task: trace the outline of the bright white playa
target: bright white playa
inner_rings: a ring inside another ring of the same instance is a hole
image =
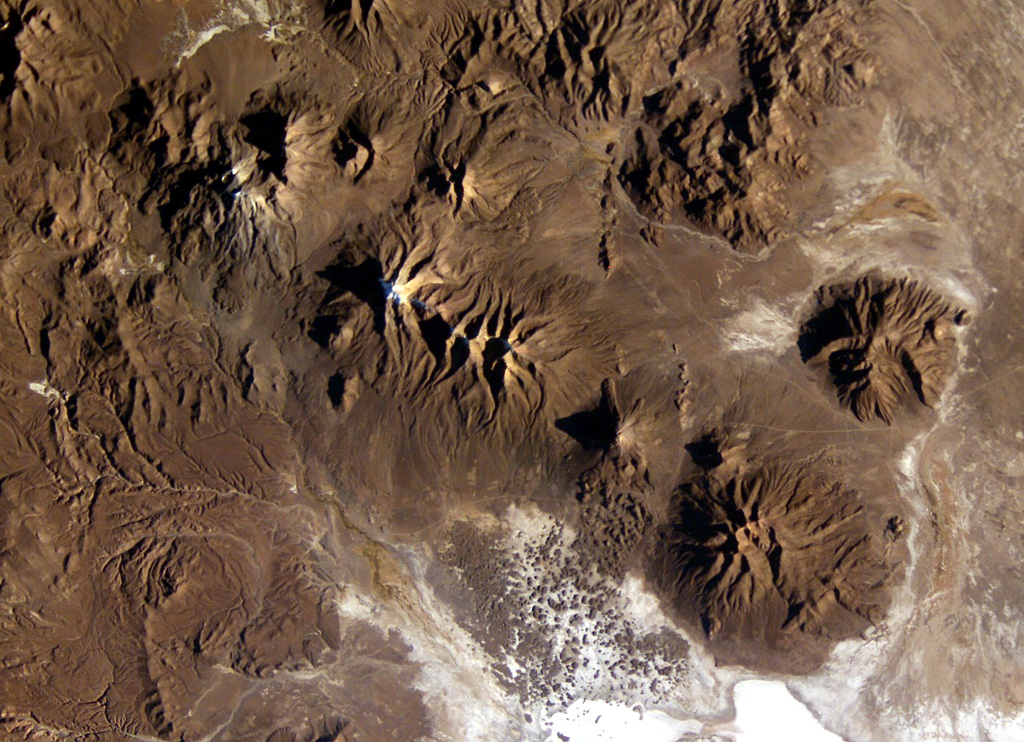
[[[642,712],[624,706],[589,700],[579,700],[564,712],[554,715],[548,722],[549,733],[548,742],[561,742],[565,736],[572,742],[674,742],[691,739],[696,735],[716,735],[716,739],[746,742],[843,742],[839,736],[822,728],[807,708],[794,698],[782,682],[764,680],[744,680],[734,687],[735,719],[726,723],[703,723],[699,721],[677,719],[660,712]]]
[[[547,742],[562,742],[558,735],[562,734],[572,742],[635,742],[639,740],[646,742],[676,742],[683,736],[700,732],[704,726],[701,722],[693,720],[680,720],[660,712],[649,712],[643,713],[625,706],[598,700],[587,700],[581,699],[572,704],[566,711],[554,715],[549,721],[550,735]]]

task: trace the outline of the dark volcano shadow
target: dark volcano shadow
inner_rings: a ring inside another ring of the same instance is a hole
[[[697,440],[686,444],[685,448],[696,465],[706,470],[714,469],[723,463],[723,458],[719,446],[719,442],[711,432]]]
[[[264,110],[244,116],[240,121],[247,129],[244,140],[262,152],[263,156],[259,159],[259,163],[264,170],[274,175],[282,182],[286,182],[284,171],[287,159],[287,119],[276,111]]]
[[[592,410],[582,411],[559,419],[555,421],[556,428],[570,436],[580,444],[585,450],[602,450],[610,448],[614,443],[618,435],[619,416],[613,408],[607,396],[603,396],[599,406]]]
[[[384,280],[382,267],[379,261],[373,258],[369,258],[356,266],[336,264],[319,271],[316,275],[327,280],[331,283],[333,291],[340,295],[350,293],[368,305],[374,313],[374,330],[383,337],[386,320],[386,308],[388,297],[388,283]]]
[[[805,323],[801,329],[797,343],[801,358],[805,363],[819,355],[825,347],[836,340],[853,336],[849,314],[845,309],[844,302],[840,301],[832,306],[821,311]]]

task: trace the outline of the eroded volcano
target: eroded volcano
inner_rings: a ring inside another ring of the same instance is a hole
[[[887,521],[864,506],[858,493],[820,464],[776,462],[705,472],[679,486],[671,508],[671,518],[654,548],[657,579],[674,610],[702,629],[719,657],[773,670],[805,669],[821,661],[832,642],[855,635],[880,619],[888,602],[886,587],[893,567],[887,560]]]
[[[916,402],[931,407],[937,403],[957,363],[957,342],[955,328],[966,321],[966,312],[921,283],[907,278],[889,279],[870,274],[850,284],[839,284],[819,289],[817,299],[820,309],[801,329],[800,348],[804,361],[826,365],[840,402],[862,421],[878,418],[891,424],[896,416]]]

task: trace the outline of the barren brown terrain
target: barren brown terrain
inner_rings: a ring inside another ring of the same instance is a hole
[[[678,724],[677,739],[730,739],[737,682],[776,679],[827,729],[848,742],[1024,741],[1024,268],[1024,7],[1000,0],[0,0],[0,739],[28,742],[495,742],[645,738],[556,733],[553,720],[588,702]]]

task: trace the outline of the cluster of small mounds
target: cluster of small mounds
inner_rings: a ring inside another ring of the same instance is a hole
[[[937,403],[957,365],[957,342],[955,328],[965,322],[966,313],[924,285],[909,279],[889,279],[870,274],[852,283],[821,287],[816,298],[819,310],[801,328],[799,344],[803,361],[826,366],[840,401],[862,422],[876,418],[891,424],[898,414],[919,403],[931,407]]]
[[[574,436],[584,447],[602,450],[599,460],[581,475],[577,496],[580,506],[580,531],[573,548],[590,560],[600,572],[614,579],[621,579],[630,566],[652,520],[648,502],[652,488],[645,458],[636,439],[636,428],[643,405],[643,399],[635,401],[629,409],[624,409],[613,379],[603,381],[600,403],[596,409],[560,421],[560,427]]]
[[[582,507],[581,530],[574,548],[587,555],[601,572],[617,579],[622,578],[651,522],[651,516],[645,500],[649,495],[649,485],[635,463],[611,457],[605,459],[584,474],[581,480],[578,499]]]
[[[576,536],[565,526],[539,512],[531,515],[517,514],[510,517],[512,525],[497,532],[462,521],[450,528],[444,561],[459,573],[460,582],[473,588],[467,596],[474,604],[459,620],[496,659],[495,667],[506,685],[520,696],[527,707],[538,707],[547,711],[565,707],[581,696],[625,702],[667,703],[689,674],[687,643],[674,632],[646,625],[632,617],[618,581],[605,576],[591,560],[592,553],[578,549]]]
[[[784,671],[807,671],[823,660],[833,642],[853,636],[880,620],[889,603],[888,584],[894,570],[888,559],[887,520],[866,507],[857,491],[838,479],[835,472],[820,462],[764,462],[753,460],[730,461],[709,453],[710,438],[694,449],[704,470],[681,485],[673,497],[670,519],[659,535],[653,562],[654,579],[670,606],[681,619],[704,632],[718,658],[751,666]]]
[[[660,90],[644,93],[639,125],[626,141],[618,178],[640,207],[662,222],[688,221],[727,238],[736,249],[756,251],[786,236],[791,219],[784,192],[813,171],[814,163],[806,147],[808,135],[820,124],[823,110],[854,105],[874,79],[874,65],[856,28],[856,18],[863,13],[857,2],[813,1],[802,2],[739,2],[706,14],[704,23],[681,46],[680,74]],[[710,48],[732,60],[722,68],[735,67],[743,80],[730,84],[700,70],[699,60],[691,72],[689,54],[698,58]]]

